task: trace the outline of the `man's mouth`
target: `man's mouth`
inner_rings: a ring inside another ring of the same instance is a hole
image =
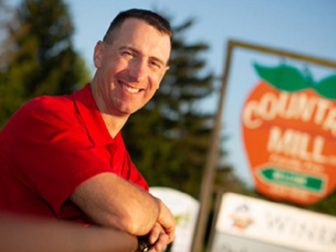
[[[122,88],[129,93],[134,94],[136,94],[143,90],[143,89],[133,87],[123,82],[120,84],[122,84]]]
[[[128,86],[125,85],[124,87],[127,91],[128,92],[132,94],[135,94],[140,92],[140,89]]]

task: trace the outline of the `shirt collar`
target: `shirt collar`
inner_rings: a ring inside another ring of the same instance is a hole
[[[73,92],[73,98],[76,109],[79,115],[79,118],[82,122],[91,140],[97,145],[106,145],[114,142],[114,139],[110,135],[103,120],[102,116],[99,110],[93,97],[91,89],[90,84],[86,84],[81,90]],[[116,137],[120,134],[119,132]]]

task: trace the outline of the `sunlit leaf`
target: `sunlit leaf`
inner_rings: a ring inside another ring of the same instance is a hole
[[[284,64],[274,67],[269,67],[260,65],[255,62],[254,66],[260,78],[264,80],[277,89],[282,91],[293,92],[303,90],[311,86],[311,79],[303,75],[301,71],[294,67]]]
[[[332,75],[323,79],[318,82],[317,83],[314,89],[321,95],[327,98],[336,100],[336,75]]]

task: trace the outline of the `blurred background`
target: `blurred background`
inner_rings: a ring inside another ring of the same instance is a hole
[[[27,100],[40,95],[53,95],[70,93],[88,82],[95,71],[92,60],[93,49],[97,41],[103,37],[112,19],[121,11],[131,8],[144,8],[156,11],[170,20],[175,34],[170,69],[156,96],[146,107],[131,118],[123,131],[127,146],[134,162],[152,186],[173,188],[188,194],[196,199],[200,197],[201,185],[215,121],[219,97],[228,41],[233,39],[309,55],[335,61],[336,57],[336,0],[216,0],[209,1],[175,0],[127,0],[119,1],[99,0],[95,1],[63,0],[0,0],[0,128],[5,124],[13,113]],[[222,144],[220,148],[221,155],[226,156],[233,162],[218,162],[213,182],[214,189],[223,192],[233,192],[260,198],[265,198],[256,192],[250,173],[233,160],[241,157],[227,156],[240,150],[224,146],[235,133],[229,130],[221,137]],[[330,196],[315,204],[305,207],[310,210],[336,216],[336,196],[333,192]],[[215,203],[211,202],[209,220],[206,235],[206,241],[209,237],[211,221],[215,210]],[[237,77],[239,81],[243,82],[248,73],[242,68]],[[335,69],[329,69],[328,74],[335,73]]]

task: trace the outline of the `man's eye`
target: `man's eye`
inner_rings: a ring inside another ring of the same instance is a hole
[[[162,68],[162,64],[156,61],[150,61],[149,63],[151,67],[152,68],[156,70],[160,70]]]
[[[130,58],[134,56],[134,54],[130,51],[122,51],[121,54],[122,56]]]

